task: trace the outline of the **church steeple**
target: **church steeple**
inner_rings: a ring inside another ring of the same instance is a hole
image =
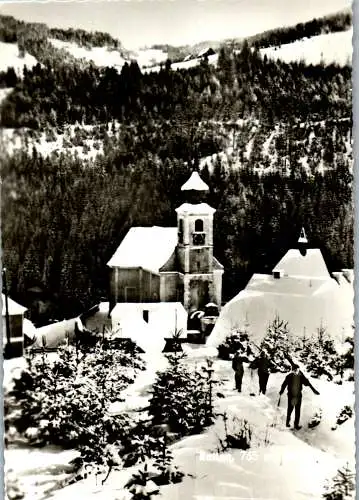
[[[180,268],[183,275],[184,297],[184,306],[189,311],[201,308],[210,301],[216,303],[219,307],[221,303],[221,288],[223,269],[218,263],[213,256],[213,221],[215,210],[205,202],[204,198],[209,191],[209,187],[201,178],[198,171],[193,171],[190,177],[180,189],[185,196],[184,202],[176,209],[178,224],[178,235],[177,256]]]
[[[181,190],[184,194],[187,202],[192,203],[199,203],[204,200],[205,196],[209,192],[209,187],[201,178],[197,171],[193,171],[189,179],[182,185]]]
[[[207,191],[209,190],[209,186],[202,180],[198,172],[194,171],[191,175],[189,179],[185,182],[181,188],[182,191]]]
[[[298,239],[298,248],[300,252],[303,256],[306,255],[307,250],[308,246],[308,241],[304,227],[302,227],[300,233],[300,235]]]
[[[304,227],[302,227],[300,233],[300,235],[298,241],[299,244],[303,244],[307,245],[308,243],[308,241]]]

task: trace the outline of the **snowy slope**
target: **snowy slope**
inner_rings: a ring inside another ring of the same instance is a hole
[[[279,47],[271,47],[259,50],[261,54],[266,56],[271,59],[279,59],[286,62],[298,62],[302,61],[308,64],[319,64],[323,61],[325,65],[336,63],[342,66],[352,63],[352,45],[353,29],[341,32],[325,34],[312,37],[308,39],[299,40],[292,43],[283,45]]]
[[[178,484],[161,487],[159,498],[166,500],[184,499],[189,500],[239,499],[288,500],[321,499],[325,483],[335,475],[337,470],[348,462],[353,468],[355,448],[354,437],[354,420],[350,419],[335,431],[331,429],[340,410],[347,404],[354,405],[354,383],[346,382],[341,386],[322,380],[312,380],[313,385],[321,392],[317,397],[308,389],[304,389],[301,422],[303,428],[298,431],[288,430],[284,425],[285,420],[286,396],[282,396],[280,406],[277,406],[279,389],[284,378],[283,374],[270,375],[267,395],[252,397],[248,394],[257,388],[257,376],[246,369],[243,384],[243,390],[240,395],[233,389],[234,381],[230,362],[215,359],[215,378],[223,383],[218,389],[224,397],[216,399],[215,410],[218,416],[214,425],[201,434],[187,437],[172,445],[174,461],[187,476]],[[71,498],[84,499],[118,500],[128,498],[123,486],[134,469],[127,469],[112,472],[107,482],[103,485],[92,477],[53,492],[54,500]],[[223,418],[219,415],[225,413],[229,416],[228,427],[230,431],[236,427],[235,419],[247,419],[253,431],[251,448],[247,451],[230,449],[220,453],[219,439],[224,437]],[[164,369],[163,356],[153,360],[153,366],[128,391],[129,404],[126,409],[142,407],[156,368]],[[6,454],[7,464],[19,473],[20,478],[34,493],[36,489],[31,482],[36,480],[36,476],[29,477],[33,466],[29,461],[30,453],[17,450]],[[214,353],[206,347],[189,345],[184,347],[189,356],[186,362],[190,367]],[[323,414],[321,423],[313,429],[308,428],[308,422],[320,407]],[[67,456],[58,454],[57,467],[67,463]],[[40,459],[45,463],[45,449],[32,455],[40,454]],[[53,450],[49,449],[49,462],[54,463]],[[39,499],[44,497],[35,495]]]
[[[27,53],[25,53],[24,57],[19,57],[19,51],[17,43],[10,43],[0,42],[0,71],[6,71],[8,67],[13,67],[15,71],[18,75],[22,75],[23,69],[25,65],[30,69],[38,63],[35,57]]]
[[[80,46],[73,42],[67,42],[57,39],[52,38],[48,40],[56,48],[65,50],[68,52],[74,57],[78,59],[84,59],[88,61],[92,61],[96,66],[102,66],[113,67],[120,71],[125,62],[129,62],[136,59],[140,68],[157,65],[167,60],[168,54],[161,50],[144,48],[131,53],[131,57],[124,57],[122,50],[110,49],[107,47],[93,47],[90,49]]]
[[[181,61],[183,62],[173,63],[170,68],[174,71],[184,69],[188,69],[196,66],[200,63],[201,59],[200,58],[196,58],[188,61]],[[218,54],[213,54],[215,55],[208,56],[208,60],[209,64],[213,64],[216,65],[218,60]],[[153,72],[158,72],[161,68],[159,65],[144,69],[145,74],[146,73]]]
[[[123,57],[121,51],[108,49],[107,47],[93,47],[89,49],[80,46],[72,42],[67,42],[52,38],[48,40],[56,49],[63,49],[70,53],[74,57],[78,59],[84,59],[88,61],[92,61],[96,66],[107,66],[121,69],[126,60]]]

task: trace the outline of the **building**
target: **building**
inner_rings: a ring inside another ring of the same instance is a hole
[[[177,210],[177,227],[132,227],[108,263],[110,270],[110,311],[117,303],[128,302],[181,302],[187,312],[204,308],[207,303],[211,302],[221,306],[222,296],[222,283],[223,267],[213,255],[213,221],[215,210],[203,200],[209,189],[197,172],[193,172],[190,178],[181,188],[186,199]]]
[[[316,333],[318,328],[323,327],[340,343],[353,334],[354,312],[354,288],[353,283],[354,277],[352,269],[330,274],[319,248],[308,248],[308,242],[303,229],[297,247],[289,250],[273,269],[272,274],[254,274],[245,288],[229,302],[223,308],[211,334],[207,340],[207,344],[216,347],[224,340],[226,336],[236,329],[246,329],[254,341],[260,342],[266,334],[267,327],[277,316],[288,323],[289,332],[298,337],[311,337]]]
[[[185,338],[187,330],[187,313],[182,304],[177,302],[167,303],[161,302],[155,303],[118,303],[111,312],[112,329],[114,337],[123,338],[129,338],[133,341],[146,353],[162,352],[166,344],[166,338],[171,338],[176,334],[180,338]]]
[[[7,353],[10,357],[20,356],[23,354],[24,342],[24,314],[27,309],[8,297],[7,299],[9,328],[10,347]],[[7,351],[8,342],[7,338],[6,303],[6,298],[4,294],[2,294],[2,321],[3,341],[3,345]]]

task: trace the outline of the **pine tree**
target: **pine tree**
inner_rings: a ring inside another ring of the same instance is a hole
[[[292,341],[288,327],[288,323],[280,319],[278,315],[277,315],[271,324],[268,326],[266,334],[260,346],[261,350],[265,350],[269,358],[279,371],[287,371],[291,366],[290,360],[289,358],[290,352],[294,347],[293,339]]]
[[[336,475],[332,481],[332,485],[326,487],[327,491],[323,494],[323,498],[327,500],[354,500],[355,496],[355,474],[351,470],[348,463],[343,468],[339,469]]]

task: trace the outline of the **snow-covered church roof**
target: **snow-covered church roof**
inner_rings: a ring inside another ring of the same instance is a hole
[[[190,177],[186,182],[181,188],[182,191],[192,190],[195,191],[207,191],[209,190],[209,186],[202,180],[197,171],[196,171],[192,173]]]
[[[110,267],[134,268],[139,267],[158,274],[160,268],[168,261],[174,251],[177,244],[177,228],[152,226],[153,227],[133,227],[130,229],[112,257],[107,264]]]
[[[321,325],[325,327],[330,334],[338,340],[352,333],[352,326],[354,318],[354,291],[352,274],[344,271],[340,274],[342,279],[334,279],[330,276],[322,255],[319,249],[308,249],[303,256],[298,249],[290,249],[273,270],[272,275],[262,274],[254,274],[245,288],[222,308],[219,318],[207,342],[211,346],[216,346],[224,340],[234,329],[247,327],[248,331],[254,340],[261,341],[265,335],[267,327],[277,316],[288,323],[288,327],[291,333],[300,337],[313,335]]]
[[[290,249],[278,263],[273,270],[273,272],[278,271],[283,271],[284,276],[299,277],[306,277],[314,279],[320,278],[325,279],[331,278],[320,249],[307,249],[303,255],[299,249]]]

